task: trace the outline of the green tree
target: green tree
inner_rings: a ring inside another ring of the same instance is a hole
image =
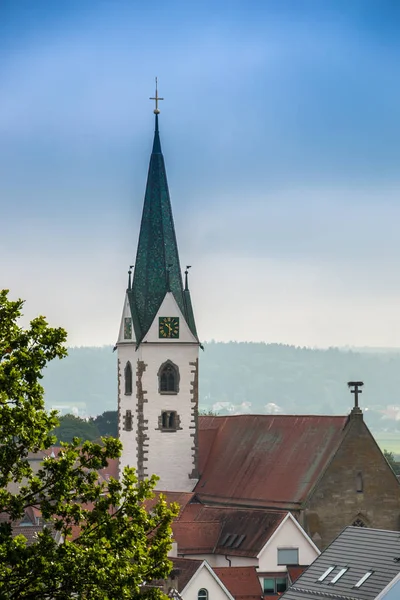
[[[89,441],[98,440],[101,435],[95,421],[91,419],[87,420],[71,414],[67,414],[59,417],[59,426],[52,431],[56,437],[58,442],[72,442],[74,437],[77,437],[85,441]]]
[[[153,580],[166,577],[170,568],[167,553],[171,545],[170,525],[177,512],[177,506],[168,507],[162,497],[149,513],[145,507],[146,500],[152,497],[155,477],[139,484],[133,469],[125,469],[121,482],[112,479],[106,484],[98,479],[97,470],[106,466],[108,461],[119,456],[121,448],[119,441],[109,437],[100,445],[87,441],[80,448],[78,438],[65,446],[58,458],[46,458],[37,473],[33,472],[28,459],[29,453],[47,449],[56,441],[50,432],[58,425],[56,414],[45,412],[40,378],[48,361],[66,356],[64,329],[50,328],[43,317],[36,317],[25,330],[19,324],[23,301],[9,301],[7,290],[0,292],[0,459],[0,511],[2,518],[0,525],[0,597],[10,599],[67,599],[104,600],[140,598],[159,599],[163,595],[157,588],[146,585]],[[33,506],[38,508],[48,526],[39,533],[34,543],[28,545],[24,536],[12,536],[12,525],[23,517],[26,509]],[[79,533],[72,539],[73,526]]]
[[[97,416],[93,421],[102,436],[111,436],[116,437],[118,434],[118,411],[106,411]]]
[[[385,457],[392,469],[396,475],[400,475],[400,463],[395,460],[395,458],[394,453],[385,449],[383,452]]]

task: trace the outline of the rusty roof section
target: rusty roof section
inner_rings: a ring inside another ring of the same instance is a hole
[[[243,567],[214,567],[213,570],[231,594],[236,600],[253,600],[260,599],[263,595],[260,583],[255,566],[247,566]]]
[[[264,510],[227,508],[204,506],[200,504],[188,504],[181,514],[179,520],[173,524],[173,534],[178,546],[178,553],[194,555],[203,552],[217,554],[256,557],[286,516],[288,512],[280,511],[268,512]]]
[[[228,499],[231,504],[239,504],[286,508],[295,508],[305,500],[319,477],[334,455],[344,437],[344,429],[348,420],[347,416],[238,415],[234,416],[215,417],[203,416],[199,418],[199,443],[201,476],[195,490],[199,498],[209,502],[222,503]]]

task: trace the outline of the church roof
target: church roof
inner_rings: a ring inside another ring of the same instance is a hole
[[[135,333],[136,344],[140,344],[150,327],[167,292],[171,291],[193,334],[197,338],[189,290],[184,291],[173,218],[164,160],[161,147],[158,123],[158,114],[156,114],[154,139],[149,168],[134,272],[132,286],[128,291],[129,300]]]
[[[201,416],[199,420],[199,460],[200,478],[194,490],[200,500],[208,504],[213,502],[222,504],[287,508],[295,508],[301,505],[336,452],[344,436],[344,431],[348,418],[344,416],[239,415],[217,417]]]

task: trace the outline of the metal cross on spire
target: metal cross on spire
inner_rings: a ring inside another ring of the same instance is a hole
[[[158,115],[160,112],[159,108],[158,107],[158,101],[163,100],[165,99],[158,96],[158,90],[157,77],[155,78],[156,86],[155,97],[151,97],[150,100],[154,100],[155,101],[155,105],[154,114]]]
[[[352,381],[347,384],[350,389],[350,393],[354,394],[355,399],[355,403],[354,407],[355,409],[359,409],[359,400],[358,396],[363,392],[360,388],[365,384],[363,382],[359,381]]]

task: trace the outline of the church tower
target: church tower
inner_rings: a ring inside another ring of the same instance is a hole
[[[160,142],[159,125],[158,94],[156,89],[155,129],[133,277],[130,270],[117,346],[118,356],[118,395],[119,437],[124,447],[120,461],[120,472],[127,465],[136,468],[139,480],[155,474],[160,478],[156,489],[168,491],[191,491],[198,480],[198,364],[199,344],[188,284],[188,266],[185,272],[185,286],[183,283],[163,155]]]

